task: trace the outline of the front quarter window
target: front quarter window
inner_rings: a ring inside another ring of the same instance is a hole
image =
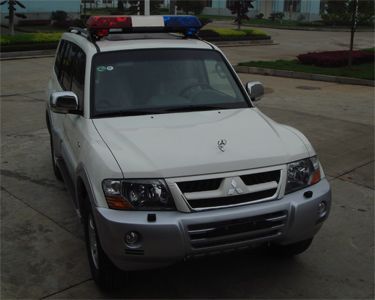
[[[133,50],[113,52],[105,52],[96,54],[93,60],[92,80],[93,84],[92,88],[93,92],[92,107],[93,117],[105,117],[126,115],[149,114],[214,109],[244,108],[250,106],[246,96],[220,53],[216,51],[209,50],[167,49],[153,49],[151,50]]]

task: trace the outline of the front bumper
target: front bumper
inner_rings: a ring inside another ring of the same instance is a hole
[[[156,212],[134,211],[119,211],[98,207],[95,211],[95,217],[101,245],[106,253],[116,266],[124,270],[135,270],[156,268],[169,265],[189,257],[200,256],[207,254],[224,252],[247,247],[252,247],[267,242],[276,242],[282,244],[288,244],[311,238],[318,232],[323,222],[327,218],[331,204],[331,193],[328,181],[324,179],[318,183],[305,189],[286,195],[282,199],[236,207],[189,213],[161,211]],[[284,225],[278,231],[271,227],[265,229],[257,230],[257,234],[246,233],[237,231],[242,226],[237,226],[236,231],[230,235],[225,234],[218,238],[219,242],[212,243],[207,246],[201,244],[198,248],[191,242],[191,235],[188,231],[192,228],[198,228],[202,225],[221,224],[223,231],[229,228],[224,224],[240,223],[248,219],[246,227],[260,216],[276,216],[280,212],[285,212],[286,216]],[[124,241],[125,234],[130,231],[134,231],[140,234],[141,240],[133,247],[128,247]],[[327,203],[328,211],[322,219],[318,212],[318,204],[323,201]],[[148,221],[148,213],[156,213],[156,222]],[[312,191],[312,197],[307,198],[303,195],[307,191]]]

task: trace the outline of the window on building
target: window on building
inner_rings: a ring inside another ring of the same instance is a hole
[[[300,12],[301,10],[301,0],[285,0],[284,3],[284,12]]]

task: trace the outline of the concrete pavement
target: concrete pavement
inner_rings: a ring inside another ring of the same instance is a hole
[[[275,44],[273,45],[245,47],[225,47],[223,49],[230,59],[231,62],[234,66],[240,62],[264,60],[272,60],[283,59],[287,60],[296,59],[297,55],[309,52],[320,51],[349,50],[350,32],[309,31],[297,30],[292,30],[265,28],[256,28],[265,32],[270,35]],[[374,32],[355,32],[354,49],[361,49],[374,47],[375,37]],[[217,21],[206,26],[209,28],[210,26],[219,27],[225,27],[236,28],[227,21]]]
[[[1,62],[1,295],[2,299],[17,298],[110,298],[118,297],[201,298],[207,297],[228,298],[240,297],[247,298],[374,298],[374,290],[374,88],[252,75],[241,75],[242,81],[259,80],[265,84],[267,95],[258,105],[263,112],[277,121],[294,126],[306,134],[316,149],[331,183],[333,194],[332,214],[308,251],[294,260],[281,260],[254,252],[223,256],[183,263],[165,269],[134,273],[130,277],[127,287],[118,292],[106,294],[97,289],[90,277],[81,227],[75,215],[72,204],[63,184],[55,180],[51,167],[48,136],[44,121],[45,103],[44,91],[52,66],[52,58],[42,58]]]

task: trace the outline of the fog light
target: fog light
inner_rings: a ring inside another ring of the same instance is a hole
[[[326,216],[328,207],[326,202],[325,201],[321,201],[318,206],[318,209],[319,217],[322,218]]]
[[[125,236],[125,240],[126,244],[130,245],[131,246],[135,245],[139,240],[139,236],[140,237],[138,233],[133,231],[128,232]]]

